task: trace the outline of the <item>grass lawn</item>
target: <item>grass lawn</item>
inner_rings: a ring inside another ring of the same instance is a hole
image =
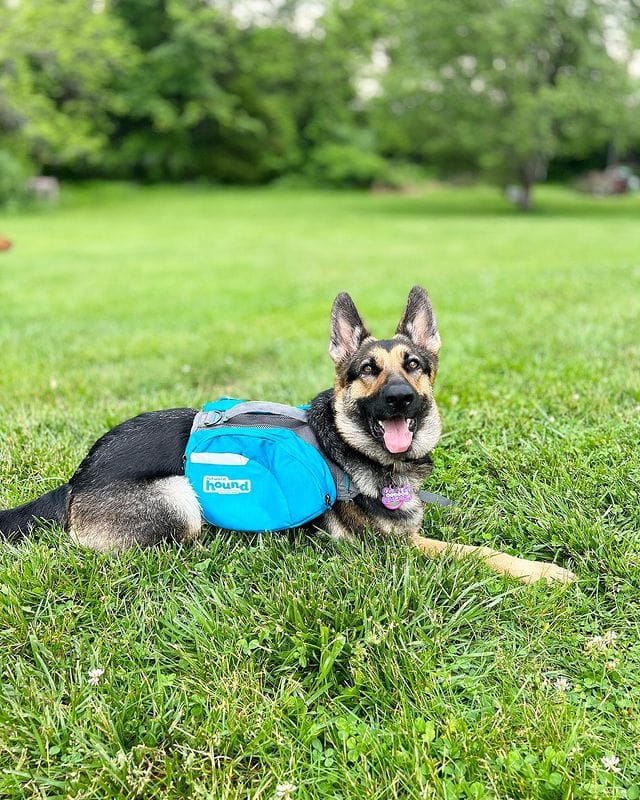
[[[327,339],[330,304],[337,291],[348,289],[379,336],[393,332],[412,284],[427,286],[438,314],[443,345],[437,392],[445,428],[430,488],[456,499],[456,508],[428,511],[424,528],[431,535],[567,565],[580,576],[574,586],[521,586],[471,561],[429,560],[396,542],[367,541],[355,547],[301,534],[253,536],[208,533],[200,546],[134,551],[111,558],[72,546],[60,530],[44,530],[25,543],[0,549],[0,797],[15,798],[459,798],[463,799],[640,798],[640,197],[591,201],[552,187],[538,190],[536,213],[522,217],[490,189],[429,189],[417,196],[97,185],[65,190],[60,208],[0,217],[0,233],[14,240],[14,249],[0,255],[0,508],[21,503],[65,481],[94,439],[115,423],[144,410],[198,404],[223,394],[296,403],[305,401],[332,381]]]

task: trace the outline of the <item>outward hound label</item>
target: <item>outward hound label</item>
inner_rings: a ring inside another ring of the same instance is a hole
[[[224,476],[213,476],[205,475],[203,478],[203,491],[206,493],[230,494],[251,493],[251,480],[234,480]]]

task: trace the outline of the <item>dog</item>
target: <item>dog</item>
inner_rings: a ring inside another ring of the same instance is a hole
[[[417,493],[432,470],[431,454],[441,435],[441,422],[433,391],[441,342],[429,297],[422,287],[413,287],[397,330],[391,338],[378,340],[368,331],[350,295],[339,293],[332,307],[329,353],[335,364],[335,385],[313,398],[306,417],[323,451],[349,475],[359,494],[349,501],[338,501],[311,525],[337,538],[350,538],[373,534],[402,537],[431,557],[448,550],[455,556],[475,555],[496,571],[529,583],[539,580],[567,582],[575,578],[570,571],[553,564],[525,560],[484,547],[449,543],[421,536],[424,508]],[[21,537],[43,521],[61,525],[77,543],[100,551],[118,551],[134,546],[150,546],[164,540],[187,541],[197,539],[202,527],[202,513],[196,496],[184,473],[184,452],[197,410],[179,408],[141,414],[120,424],[96,441],[69,482],[33,501],[0,514],[0,533],[10,540]]]

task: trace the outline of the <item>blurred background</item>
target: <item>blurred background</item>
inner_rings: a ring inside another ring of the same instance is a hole
[[[0,204],[19,204],[34,195],[55,200],[57,184],[37,176],[69,180],[99,178],[157,182],[198,181],[229,184],[288,183],[397,190],[418,184],[426,178],[468,183],[479,177],[505,190],[509,198],[524,209],[531,207],[535,183],[547,180],[568,182],[595,195],[638,190],[636,167],[640,146],[640,9],[636,0],[293,0],[0,0]]]

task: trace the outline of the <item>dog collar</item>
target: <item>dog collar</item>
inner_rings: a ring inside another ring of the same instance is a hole
[[[409,484],[406,484],[401,487],[389,486],[383,487],[381,493],[381,502],[388,510],[397,510],[400,508],[413,497],[413,492]],[[423,490],[419,490],[415,495],[425,504],[437,505],[443,507],[454,505],[453,501],[446,497],[441,495]]]

